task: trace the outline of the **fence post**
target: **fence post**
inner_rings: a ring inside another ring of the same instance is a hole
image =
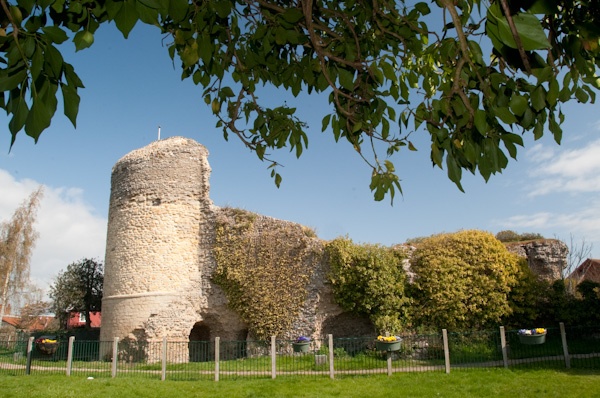
[[[565,327],[563,322],[559,323],[560,328],[562,344],[563,348],[563,353],[565,361],[566,368],[569,369],[571,368],[570,361],[570,357],[567,343]]]
[[[329,361],[329,365],[330,379],[334,379],[334,359],[333,340],[333,336],[332,334],[328,334],[328,347]]]
[[[216,336],[218,337],[215,337],[215,381],[219,381],[220,363],[220,337]]]
[[[111,375],[114,379],[116,377],[117,373],[118,352],[118,346],[119,338],[115,337],[113,342],[112,363]]]
[[[166,380],[167,357],[167,340],[166,336],[163,337],[162,346],[162,370],[161,379],[162,381]]]
[[[26,375],[29,375],[31,371],[31,367],[32,355],[33,347],[34,337],[30,337],[28,340],[27,351],[26,370]]]
[[[73,348],[75,337],[76,336],[70,336],[68,340],[68,351],[67,358],[66,371],[66,375],[69,376],[71,375],[72,364],[73,358]]]
[[[505,330],[504,326],[500,326],[500,332],[501,348],[503,360],[504,368],[508,368],[508,349],[506,341]]]
[[[445,367],[445,371],[448,375],[450,372],[450,363],[449,346],[448,341],[447,330],[443,328],[442,332],[443,340],[444,351]]]
[[[275,336],[271,336],[271,367],[272,379],[276,379],[276,338]]]

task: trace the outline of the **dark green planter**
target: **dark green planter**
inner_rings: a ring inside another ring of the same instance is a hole
[[[310,341],[306,341],[308,342],[296,342],[292,343],[293,349],[294,352],[298,352],[305,353],[310,351]]]
[[[399,339],[398,341],[386,342],[377,340],[376,343],[376,349],[379,351],[388,351],[386,352],[396,351],[400,350],[401,346],[401,342]]]
[[[542,333],[544,334],[521,335],[519,335],[519,339],[522,344],[529,345],[534,345],[541,344],[545,343],[546,337],[546,333]]]

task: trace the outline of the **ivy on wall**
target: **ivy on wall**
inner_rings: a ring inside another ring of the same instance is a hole
[[[283,335],[290,330],[293,323],[307,297],[307,286],[315,267],[313,263],[316,254],[312,248],[315,235],[314,231],[300,225],[278,220],[262,218],[253,213],[238,209],[224,208],[218,216],[216,224],[216,239],[214,252],[217,264],[213,278],[224,290],[228,298],[230,307],[237,312],[249,328],[250,333],[257,339],[267,339],[273,335]]]
[[[326,244],[325,249],[331,268],[329,279],[332,285],[335,300],[344,310],[367,315],[380,333],[399,333],[409,324],[408,313],[410,300],[405,294],[406,274],[401,264],[407,256],[402,249],[369,244],[356,245],[349,238],[338,238]]]

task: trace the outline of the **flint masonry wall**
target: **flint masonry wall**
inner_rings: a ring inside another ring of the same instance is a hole
[[[216,335],[225,340],[246,340],[248,332],[247,327],[227,305],[227,299],[221,288],[212,282],[211,277],[216,265],[212,252],[214,246],[216,219],[226,211],[213,205],[209,197],[210,167],[207,160],[208,150],[193,140],[176,137],[156,142],[127,154],[114,165],[112,174],[107,237],[101,341],[109,341],[116,337],[124,341],[124,351],[118,355],[127,355],[128,347],[142,347],[147,342],[160,341],[164,336],[171,340],[212,340]],[[315,263],[316,269],[310,284],[310,293],[300,316],[294,325],[295,331],[307,335],[336,332],[340,336],[339,323],[334,318],[343,312],[335,302],[330,288],[325,282],[325,268]],[[290,222],[259,215],[259,224],[264,228]],[[361,323],[371,333],[370,324]],[[350,326],[355,336],[358,329]],[[346,322],[354,323],[351,316]],[[102,356],[111,355],[107,350]],[[191,351],[190,360],[195,356]]]
[[[101,333],[101,340],[111,340],[115,337],[123,338],[136,331],[147,334],[144,324],[150,319],[166,312],[176,312],[176,318],[159,330],[164,336],[188,338],[190,325],[184,333],[181,327],[168,327],[180,322],[193,324],[197,318],[195,313],[199,306],[201,291],[201,264],[206,256],[207,245],[202,239],[210,222],[212,201],[208,197],[210,167],[207,161],[208,152],[203,146],[192,140],[178,137],[156,142],[128,154],[115,164],[112,174],[105,267],[105,279],[103,305],[103,322]]]
[[[115,337],[131,341],[133,346],[166,338],[173,340],[211,340],[218,336],[225,340],[245,340],[248,334],[247,327],[227,305],[227,299],[221,288],[212,282],[211,277],[216,265],[212,252],[214,246],[216,218],[223,216],[227,211],[213,205],[210,197],[208,151],[194,140],[178,137],[158,141],[127,154],[113,166],[107,235],[101,341],[110,341]],[[294,325],[294,333],[317,336],[331,333],[339,337],[346,337],[372,334],[375,330],[369,320],[344,313],[334,300],[330,285],[326,282],[327,264],[316,262],[310,266],[315,267],[308,289],[308,297]],[[528,258],[530,266],[541,277],[555,279],[560,276],[559,269],[566,256],[566,246],[560,241],[517,243],[508,249]],[[262,229],[288,222],[259,215],[259,223]],[[201,360],[207,352],[194,359],[195,354],[190,351],[189,360]],[[111,352],[102,352],[103,357]]]

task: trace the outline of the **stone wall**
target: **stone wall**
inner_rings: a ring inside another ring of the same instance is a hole
[[[176,137],[155,142],[128,154],[115,164],[112,173],[105,267],[103,310],[102,341],[110,341],[116,337],[129,342],[133,341],[156,342],[165,337],[171,340],[211,340],[218,336],[225,340],[245,340],[248,335],[247,327],[229,307],[224,292],[211,278],[216,266],[212,251],[215,240],[215,221],[226,212],[213,204],[209,197],[209,183],[210,167],[207,160],[208,150],[193,140]],[[326,270],[321,263],[309,265],[315,268],[309,288],[309,295],[294,326],[294,333],[319,336],[326,320],[343,312],[334,302],[330,287],[326,283]],[[258,230],[266,230],[275,224],[292,223],[258,215]]]
[[[216,221],[229,216],[229,210],[214,206],[210,198],[208,151],[194,140],[176,137],[156,142],[127,154],[115,164],[112,174],[106,253],[101,341],[109,341],[116,337],[125,341],[124,348],[140,349],[140,343],[160,341],[165,337],[172,341],[213,340],[217,335],[224,340],[247,340],[249,327],[228,306],[228,301],[222,289],[211,280],[217,265],[213,255]],[[369,320],[346,313],[334,302],[331,286],[327,283],[328,264],[311,258],[305,265],[313,270],[309,284],[307,298],[288,335],[278,337],[292,339],[291,333],[319,337],[331,333],[338,337],[374,335],[375,329]],[[509,250],[527,258],[532,269],[544,279],[558,279],[568,250],[561,241],[545,240],[508,244]],[[257,235],[283,224],[304,228],[298,224],[257,215],[256,230]],[[322,247],[322,242],[315,237],[314,245]],[[402,265],[409,272],[409,261]],[[406,247],[409,254],[415,247]]]
[[[505,244],[508,250],[518,255],[527,259],[530,268],[540,279],[552,282],[561,278],[562,272],[565,268],[567,264],[568,247],[564,242],[554,239],[538,239],[538,240],[519,242],[511,242]]]

